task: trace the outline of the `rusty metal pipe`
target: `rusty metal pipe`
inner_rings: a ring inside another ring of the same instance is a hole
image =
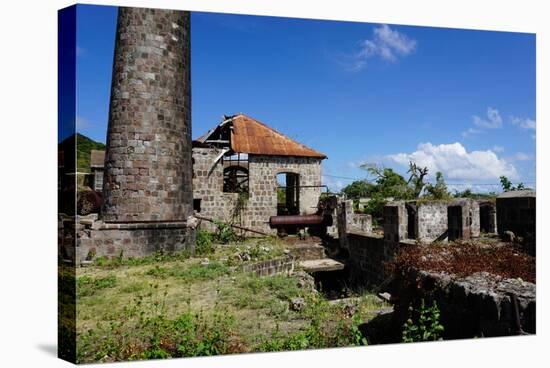
[[[225,222],[221,222],[223,223],[234,228],[248,232],[254,233],[266,236],[270,235],[266,233],[261,231],[245,227],[232,224]],[[201,220],[203,220],[214,223],[217,221],[214,219],[202,216],[195,213],[194,216],[195,217]]]
[[[301,227],[308,226],[332,226],[332,216],[325,216],[314,214],[316,215],[300,215],[278,216],[271,216],[269,219],[269,224],[271,228]]]

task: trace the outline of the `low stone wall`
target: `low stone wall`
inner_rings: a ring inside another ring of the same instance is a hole
[[[372,233],[372,216],[367,214],[358,214],[353,212],[353,200],[345,200],[338,203],[336,213],[337,219],[335,223],[337,224],[340,247],[347,249],[348,247],[347,233],[351,231],[358,231],[364,233]]]
[[[268,276],[280,273],[291,273],[294,269],[294,257],[289,255],[287,256],[278,258],[270,260],[258,262],[253,263],[242,266],[242,270],[245,272],[250,272],[255,274],[259,276]]]
[[[393,259],[400,247],[409,245],[415,242],[410,242],[406,240],[400,242],[396,242],[385,240],[384,236],[372,233],[364,233],[357,231],[352,231],[347,234],[349,257],[347,264],[352,282],[369,287],[380,287],[389,276],[385,268],[385,263]]]
[[[320,259],[326,258],[325,252],[325,248],[323,246],[315,244],[297,244],[289,247],[290,253],[293,257],[301,261],[307,260],[311,260]]]
[[[467,277],[460,278],[441,273],[411,271],[392,282],[391,292],[394,305],[394,322],[396,326],[401,326],[409,317],[408,306],[412,305],[418,307],[422,298],[428,306],[435,300],[441,312],[441,322],[445,329],[443,336],[447,339],[481,337],[504,336],[516,334],[516,326],[512,303],[511,294],[515,295],[517,299],[519,318],[522,330],[528,333],[536,333],[536,285],[519,279],[506,279],[486,273],[477,273]]]
[[[194,252],[195,236],[195,230],[187,225],[186,221],[176,222],[154,222],[132,223],[107,223],[91,218],[77,218],[76,233],[77,237],[75,254],[77,264],[87,261],[99,256],[111,258],[116,257],[141,257],[151,255],[159,251],[169,253],[184,250]]]
[[[351,226],[355,228],[360,231],[368,233],[372,232],[372,216],[368,214],[361,214],[353,213],[352,218],[352,222]]]

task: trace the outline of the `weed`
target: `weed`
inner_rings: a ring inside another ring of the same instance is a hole
[[[298,350],[314,348],[323,348],[341,346],[366,345],[366,340],[359,329],[362,320],[361,316],[357,313],[350,317],[343,314],[341,310],[338,306],[330,305],[327,300],[320,296],[307,297],[306,308],[302,313],[310,322],[308,326],[304,329],[290,334],[284,334],[280,332],[278,325],[272,333],[270,337],[261,339],[254,349],[257,351],[271,351]]]
[[[432,341],[442,340],[441,334],[443,333],[444,329],[443,325],[440,324],[440,311],[435,301],[434,300],[432,306],[426,306],[423,298],[421,301],[420,309],[415,312],[412,306],[409,306],[409,318],[403,326],[402,339],[403,342],[409,342]]]
[[[216,261],[212,261],[206,265],[204,265],[197,263],[191,265],[185,268],[182,268],[178,266],[174,266],[170,271],[170,275],[176,277],[180,277],[184,279],[189,282],[193,281],[208,280],[213,280],[224,275],[229,274],[229,268],[224,264]]]
[[[160,265],[155,265],[154,267],[149,269],[145,274],[149,276],[153,276],[159,278],[166,278],[168,275],[168,270],[166,267],[158,266]]]
[[[151,284],[149,292],[136,297],[133,303],[125,307],[120,315],[106,325],[99,322],[96,329],[91,329],[79,336],[77,348],[77,362],[81,363],[101,361],[108,362],[126,360],[215,355],[231,352],[233,348],[231,342],[233,334],[231,328],[234,322],[234,318],[225,311],[218,311],[211,315],[206,315],[202,312],[194,313],[188,310],[175,319],[166,318],[166,302],[167,289],[159,298],[158,291],[158,285]]]
[[[133,282],[125,286],[120,289],[120,292],[125,293],[136,293],[144,290],[147,286],[147,284],[143,282]]]
[[[238,240],[238,238],[233,229],[230,225],[224,223],[219,221],[214,221],[214,223],[217,229],[216,232],[216,236],[217,240],[224,244],[227,244],[234,241]]]
[[[135,266],[162,263],[172,261],[183,261],[189,259],[192,253],[188,250],[183,250],[178,252],[166,253],[162,251],[158,251],[154,254],[149,256],[138,258],[123,258],[121,252],[118,257],[110,258],[101,256],[94,259],[95,266],[112,269],[124,266]]]
[[[93,278],[89,276],[82,276],[77,279],[77,297],[92,296],[96,291],[107,288],[111,288],[115,286],[117,281],[116,276],[112,275],[105,277]]]
[[[212,243],[213,243],[213,234],[205,230],[199,229],[197,233],[196,240],[196,246],[195,251],[196,255],[201,256],[212,254],[214,252],[215,248]]]

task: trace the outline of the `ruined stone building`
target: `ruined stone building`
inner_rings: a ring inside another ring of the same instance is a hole
[[[266,233],[273,233],[268,224],[269,217],[277,215],[302,215],[316,213],[321,190],[321,163],[326,155],[297,142],[257,120],[243,114],[225,117],[221,123],[193,142],[193,194],[195,209],[201,216],[226,222],[230,222]],[[203,224],[211,228],[211,224]]]
[[[536,255],[536,193],[532,190],[518,190],[503,193],[497,197],[496,202],[497,214],[498,232],[501,237],[509,238],[505,232],[512,232],[514,237],[520,237],[526,251],[532,255]]]

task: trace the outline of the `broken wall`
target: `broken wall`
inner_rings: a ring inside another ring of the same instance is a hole
[[[446,234],[448,226],[448,215],[447,211],[448,203],[440,201],[429,201],[425,202],[417,203],[417,209],[418,229],[417,238],[422,242],[432,242],[438,240],[443,240],[447,238]]]
[[[383,210],[383,214],[384,222],[383,227],[385,241],[398,242],[407,238],[407,211],[405,206],[405,202],[401,201],[402,202],[393,202],[386,205]]]
[[[479,201],[480,215],[480,232],[497,234],[497,218],[496,203],[492,201]]]
[[[480,210],[479,203],[471,199],[456,199],[448,204],[448,236],[449,240],[463,239],[467,240],[472,238],[476,238],[480,236]]]
[[[527,252],[534,256],[536,253],[535,245],[536,237],[536,200],[534,192],[524,191],[517,191],[517,193],[506,193],[496,199],[497,214],[498,232],[502,238],[507,230],[513,232],[515,236],[519,236],[523,238],[522,244]]]

